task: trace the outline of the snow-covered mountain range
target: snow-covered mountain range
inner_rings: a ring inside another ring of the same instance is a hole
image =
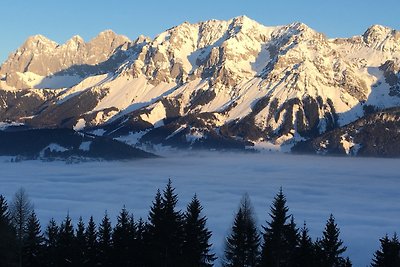
[[[23,123],[25,127],[44,128],[69,128],[119,139],[134,145],[161,145],[198,148],[241,148],[249,146],[279,149],[291,146],[300,141],[311,139],[355,121],[371,111],[400,106],[400,32],[383,26],[375,25],[367,29],[364,34],[349,38],[331,39],[301,23],[268,28],[245,16],[240,16],[227,21],[213,20],[192,24],[186,22],[162,33],[153,39],[141,36],[133,41],[109,31],[103,32],[87,43],[79,35],[60,45],[40,35],[31,37],[6,60],[0,68],[0,121],[11,123]]]

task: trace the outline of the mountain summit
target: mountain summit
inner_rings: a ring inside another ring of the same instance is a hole
[[[60,45],[40,35],[29,38],[0,68],[0,107],[0,120],[22,123],[27,127],[44,128],[54,128],[65,127],[120,139],[135,145],[145,146],[158,144],[171,146],[201,148],[241,148],[249,146],[275,148],[291,146],[300,141],[308,140],[352,122],[364,116],[366,111],[383,109],[400,105],[400,77],[399,73],[400,35],[399,31],[376,25],[372,26],[362,35],[344,39],[330,39],[302,23],[267,28],[244,15],[227,21],[212,20],[193,24],[187,22],[167,30],[152,39],[141,36],[134,41],[110,31],[103,32],[87,43],[77,35]]]

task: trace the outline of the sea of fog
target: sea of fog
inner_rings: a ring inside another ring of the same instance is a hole
[[[179,197],[178,207],[183,210],[196,192],[204,207],[204,213],[208,218],[208,226],[213,233],[214,250],[220,256],[223,249],[224,237],[228,234],[233,218],[243,194],[248,193],[253,204],[259,225],[265,225],[272,200],[281,186],[287,198],[289,208],[299,227],[306,221],[314,240],[321,235],[327,218],[333,213],[341,230],[341,236],[348,248],[346,254],[352,259],[354,266],[364,267],[370,263],[373,253],[379,246],[379,238],[387,233],[391,235],[396,231],[400,231],[400,160],[392,159],[321,157],[278,154],[184,153],[169,154],[165,158],[117,162],[90,162],[75,164],[68,164],[61,162],[28,161],[12,163],[6,158],[0,158],[0,191],[10,202],[16,190],[21,187],[25,188],[44,227],[52,216],[59,222],[69,213],[75,223],[81,214],[86,222],[91,214],[99,223],[106,209],[114,222],[123,205],[138,218],[146,218],[157,189],[163,189],[170,177]]]

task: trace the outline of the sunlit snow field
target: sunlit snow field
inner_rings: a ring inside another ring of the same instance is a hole
[[[373,253],[379,246],[378,239],[386,233],[391,234],[395,231],[400,231],[400,160],[393,159],[342,158],[283,155],[284,154],[252,154],[186,153],[169,155],[165,158],[122,162],[91,162],[69,165],[62,162],[51,162],[29,161],[14,163],[7,162],[7,158],[0,158],[0,191],[10,202],[15,191],[21,186],[25,188],[34,203],[36,211],[44,227],[52,216],[59,222],[69,213],[75,222],[81,214],[86,222],[91,214],[95,217],[96,222],[100,222],[106,209],[114,222],[123,205],[133,213],[136,219],[146,217],[158,187],[162,190],[170,177],[179,197],[179,208],[183,210],[195,192],[204,206],[204,212],[208,219],[208,226],[213,232],[214,250],[221,256],[224,237],[228,232],[242,195],[247,192],[250,196],[255,209],[259,225],[265,225],[271,202],[281,186],[286,194],[289,208],[299,227],[306,220],[313,238],[320,237],[329,214],[333,213],[341,230],[341,236],[348,248],[347,254],[353,261],[354,266],[364,267],[369,264]]]

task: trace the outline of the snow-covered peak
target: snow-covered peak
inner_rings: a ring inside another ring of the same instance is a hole
[[[272,26],[266,26],[244,15],[243,16],[239,16],[234,18],[229,21],[230,27],[233,28],[237,27],[236,29],[238,32],[250,34],[265,34],[265,32],[269,32],[278,28],[280,27]]]
[[[400,51],[400,32],[385,26],[379,25],[374,25],[369,27],[366,32],[362,36],[364,42],[370,47],[378,50],[385,51],[389,51],[396,52]]]
[[[307,25],[303,23],[299,22],[295,22],[290,24],[282,26],[276,27],[272,35],[274,39],[278,40],[282,38],[285,40],[289,40],[291,38],[295,36],[297,36],[296,42],[298,42],[300,37],[302,41],[303,40],[319,39],[324,38],[323,34],[318,33]]]
[[[183,83],[198,78],[211,78],[211,83],[231,87],[235,86],[238,82],[250,79],[269,71],[268,67],[278,67],[279,71],[288,68],[299,71],[300,63],[308,61],[310,66],[315,65],[317,61],[322,59],[317,55],[321,53],[330,57],[333,52],[325,36],[312,29],[303,23],[297,22],[283,26],[267,27],[245,16],[240,16],[227,21],[217,20],[211,20],[193,24],[185,22],[158,35],[154,40],[143,47],[137,60],[132,65],[134,77],[144,75],[157,84],[161,82],[172,82]],[[332,65],[329,60],[321,64]]]
[[[254,27],[258,27],[256,26],[262,25],[257,22],[244,15],[240,16],[239,16],[232,19],[232,23],[235,25],[238,25],[249,28]]]
[[[290,24],[289,23],[289,28],[297,29],[298,30],[303,32],[304,31],[308,31],[312,29],[307,25],[305,23],[299,22],[294,22]]]
[[[158,45],[168,42],[173,43],[173,38],[189,39],[190,40],[195,41],[196,48],[202,48],[213,44],[219,40],[222,42],[231,37],[235,37],[237,34],[241,33],[258,35],[262,35],[269,31],[272,27],[267,27],[245,16],[239,16],[227,21],[221,20],[210,20],[197,23],[193,23],[185,22],[162,33],[156,36],[153,42]]]
[[[381,37],[386,36],[392,33],[393,29],[390,28],[382,25],[378,25],[376,24],[371,26],[365,31],[366,32],[362,35],[366,38],[373,37]]]

